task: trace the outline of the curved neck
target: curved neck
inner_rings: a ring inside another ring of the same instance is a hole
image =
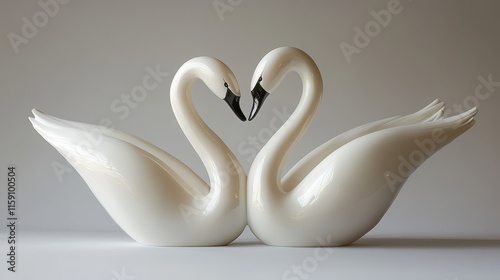
[[[201,118],[195,109],[192,100],[192,85],[197,79],[205,80],[209,78],[205,77],[206,73],[195,67],[181,68],[172,81],[171,92],[171,103],[174,114],[182,130],[192,146],[202,161],[208,173],[210,181],[210,190],[208,194],[213,201],[218,201],[225,196],[230,200],[234,195],[235,192],[239,193],[243,182],[246,178],[245,174],[238,161],[231,151],[225,144],[206,124]],[[222,193],[222,188],[229,188],[224,191]]]
[[[300,139],[308,127],[313,116],[321,99],[323,88],[322,79],[319,70],[314,62],[308,57],[299,56],[292,58],[284,71],[289,72],[297,72],[301,78],[303,86],[300,100],[297,107],[289,118],[277,132],[273,136],[259,153],[254,162],[259,170],[257,171],[261,176],[261,180],[266,180],[267,190],[270,195],[279,195],[283,193],[281,185],[282,171],[283,166],[291,150]],[[264,184],[258,184],[260,188]]]

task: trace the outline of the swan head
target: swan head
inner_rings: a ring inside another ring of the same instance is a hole
[[[257,66],[253,75],[251,83],[252,87],[251,92],[253,99],[253,105],[249,116],[249,120],[253,119],[259,111],[268,94],[276,89],[288,72],[295,70],[300,70],[301,64],[299,60],[304,59],[302,62],[315,65],[311,58],[303,51],[297,48],[291,47],[280,47],[271,51],[263,57]]]
[[[234,73],[230,70],[228,66],[221,61],[219,61],[218,65],[212,67],[215,76],[220,78],[210,79],[207,85],[215,94],[225,101],[236,115],[241,121],[246,121],[246,117],[242,111],[239,103],[241,94],[240,93],[240,89]],[[224,93],[223,97],[220,93]],[[223,86],[224,88],[220,87]]]
[[[217,96],[225,101],[240,120],[246,121],[246,117],[242,111],[239,102],[241,94],[240,93],[240,89],[236,78],[234,74],[226,64],[216,58],[205,56],[201,56],[189,60],[179,69],[178,73],[190,72],[195,77],[201,79],[210,90]]]

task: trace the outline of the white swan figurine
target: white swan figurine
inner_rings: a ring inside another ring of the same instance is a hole
[[[288,154],[306,130],[319,103],[323,88],[321,75],[314,61],[304,52],[296,48],[282,47],[269,52],[259,63],[252,78],[254,105],[248,119],[253,119],[269,93],[275,89],[289,72],[298,72],[303,84],[302,95],[296,110],[261,150],[253,161],[248,176],[247,210],[249,227],[260,240],[269,245],[284,246],[340,246],[350,244],[365,234],[378,223],[389,207],[410,174],[431,155],[474,125],[475,108],[460,115],[443,119],[443,103],[436,101],[420,111],[408,116],[389,118],[358,127],[336,137],[315,149],[299,162],[282,178],[282,168]]]
[[[225,64],[215,58],[207,57],[196,57],[183,64],[174,77],[171,86],[171,105],[181,128],[202,161],[210,177],[210,186],[205,182],[187,166],[173,156],[154,145],[132,135],[103,127],[63,120],[42,113],[34,108],[33,113],[36,118],[29,118],[35,129],[71,163],[83,178],[99,201],[118,225],[137,242],[148,245],[165,246],[211,246],[228,244],[238,237],[246,226],[246,175],[239,162],[222,140],[208,127],[195,110],[191,97],[191,86],[198,79],[202,80],[214,94],[228,103],[236,115],[242,120],[246,119],[239,106],[240,90],[235,76]],[[89,134],[96,143],[89,144]]]

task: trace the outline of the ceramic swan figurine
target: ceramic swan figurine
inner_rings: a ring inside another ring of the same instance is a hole
[[[310,122],[322,95],[322,78],[314,61],[304,52],[296,48],[285,47],[272,50],[259,62],[252,79],[254,103],[249,119],[253,119],[269,93],[275,89],[289,72],[297,72],[303,81],[302,95],[296,110],[261,150],[253,161],[248,175],[247,200],[248,224],[254,234],[266,244],[280,246],[338,246],[350,244],[365,234],[377,224],[388,209],[406,180],[415,169],[434,153],[474,125],[475,108],[460,115],[443,119],[443,103],[436,101],[420,111],[408,116],[389,118],[358,127],[336,137],[315,149],[296,165],[282,179],[282,168],[288,154],[304,133]]]
[[[133,239],[142,244],[162,246],[207,246],[228,244],[238,237],[246,226],[246,175],[239,162],[222,140],[208,127],[195,110],[191,97],[191,86],[198,79],[202,80],[215,95],[227,102],[237,116],[242,120],[246,119],[239,106],[240,90],[236,78],[229,68],[219,60],[208,57],[198,57],[190,60],[181,66],[173,79],[171,87],[171,105],[180,126],[204,164],[210,178],[210,186],[205,182],[187,166],[173,156],[150,143],[127,133],[92,125],[68,121],[53,117],[33,109],[34,118],[29,118],[35,129],[71,163],[83,178],[99,201],[118,225]],[[88,138],[90,132],[99,142],[89,147],[80,145]]]

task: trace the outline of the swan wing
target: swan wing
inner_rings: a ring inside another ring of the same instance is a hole
[[[361,236],[378,223],[407,179],[426,159],[473,126],[475,121],[473,116],[478,112],[475,108],[464,113],[437,121],[391,128],[381,130],[358,138],[341,147],[325,158],[309,173],[299,185],[285,196],[289,205],[295,205],[288,209],[295,209],[294,213],[287,213],[293,220],[301,219],[301,227],[308,228],[308,223],[313,223],[328,216],[329,222],[325,223],[340,228],[357,228]]]
[[[354,128],[335,137],[316,148],[293,166],[282,179],[283,191],[290,191],[300,183],[304,178],[314,168],[327,156],[342,146],[357,138],[383,129],[426,122],[434,121],[442,119],[444,110],[444,103],[437,99],[428,105],[415,113],[403,116],[392,117],[376,121]]]
[[[81,148],[98,143],[104,138],[112,138],[127,143],[156,157],[161,162],[172,169],[183,175],[184,185],[196,188],[190,192],[199,193],[203,193],[208,192],[209,188],[207,184],[195,173],[190,168],[173,156],[156,146],[142,139],[131,134],[107,127],[66,120],[55,117],[44,113],[36,109],[32,111],[35,118],[29,120],[35,120],[38,128],[42,128],[46,135],[52,135],[51,139],[55,140],[56,145],[53,146],[57,149],[58,143],[57,139],[68,141],[79,144]]]
[[[210,190],[207,184],[192,171],[172,156],[151,144],[134,136],[122,132],[106,133],[93,136],[95,142],[89,141],[88,133],[97,133],[101,127],[64,121],[44,114],[38,111],[34,111],[35,118],[30,118],[34,128],[72,164],[113,219],[131,236],[140,239],[144,227],[151,228],[151,232],[165,232],[165,225],[173,225],[167,234],[181,236],[188,225],[182,207],[191,206],[197,203],[196,199],[206,196]]]

